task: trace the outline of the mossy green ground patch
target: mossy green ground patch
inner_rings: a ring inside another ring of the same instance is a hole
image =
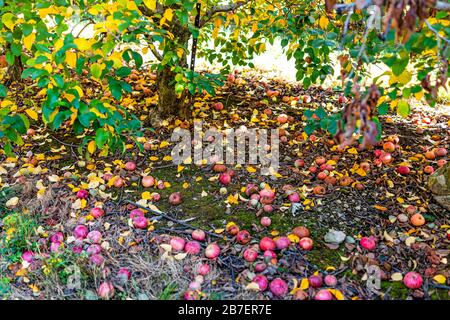
[[[161,194],[162,198],[156,205],[160,210],[179,219],[196,218],[188,222],[196,227],[206,229],[219,229],[224,227],[226,223],[232,221],[238,224],[241,229],[251,229],[253,224],[259,225],[260,216],[256,216],[257,211],[248,207],[244,202],[227,208],[226,198],[230,194],[240,193],[242,186],[234,183],[230,184],[227,188],[228,193],[224,195],[219,193],[220,186],[217,180],[209,180],[215,175],[193,166],[187,166],[178,174],[177,167],[173,166],[156,170],[151,173],[157,180],[170,180],[171,187],[163,190],[152,189],[145,189],[140,186],[136,189],[136,197],[140,197],[143,191],[157,192]],[[344,255],[342,248],[335,250],[328,248],[321,240],[328,230],[322,227],[316,219],[318,213],[314,211],[304,211],[294,217],[290,211],[275,210],[273,213],[265,214],[271,218],[272,224],[267,230],[262,232],[260,236],[269,235],[272,231],[276,231],[281,235],[287,235],[292,231],[293,227],[302,225],[308,227],[315,242],[315,249],[307,253],[308,260],[313,264],[322,269],[331,266],[337,267],[342,261],[340,257]],[[181,191],[183,198],[183,203],[177,206],[173,206],[168,203],[169,194]],[[188,188],[183,184],[189,183]]]

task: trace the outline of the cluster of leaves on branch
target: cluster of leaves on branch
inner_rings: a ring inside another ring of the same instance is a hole
[[[327,31],[332,33],[334,38],[336,33],[340,31],[339,43],[335,43],[335,48],[342,48],[339,52],[339,60],[341,67],[341,79],[345,94],[354,98],[352,103],[344,108],[343,117],[338,120],[338,138],[345,137],[346,144],[355,137],[349,132],[359,132],[360,142],[367,146],[367,141],[376,141],[381,134],[377,115],[383,115],[392,110],[405,117],[410,113],[409,99],[414,97],[434,105],[440,88],[447,89],[448,77],[450,73],[448,66],[450,38],[450,21],[448,17],[450,4],[433,0],[409,0],[405,1],[359,0],[350,3],[338,4],[333,0],[325,0],[328,19],[333,20]],[[368,82],[375,66],[387,70],[376,78]],[[361,101],[361,87],[365,88],[365,98]],[[374,96],[378,98],[369,105],[363,101],[372,100]],[[315,121],[316,129],[320,124]],[[369,119],[363,118],[372,115]]]
[[[223,2],[215,0],[196,1],[164,0],[120,0],[114,1],[72,0],[38,1],[0,1],[0,45],[2,53],[0,67],[8,67],[2,75],[0,125],[0,137],[8,153],[12,151],[11,143],[22,144],[21,136],[29,126],[29,118],[52,128],[71,127],[76,135],[84,136],[83,142],[91,154],[98,148],[104,154],[117,149],[125,150],[126,134],[138,137],[141,123],[120,104],[124,94],[133,90],[128,80],[132,71],[143,67],[143,55],[151,52],[156,58],[150,65],[157,75],[156,81],[160,87],[169,84],[179,99],[184,99],[188,93],[207,92],[214,95],[214,88],[221,84],[221,75],[195,73],[189,66],[190,40],[198,39],[198,55],[223,66],[222,75],[227,75],[235,65],[250,65],[251,57],[266,51],[266,45],[280,39],[287,57],[296,59],[297,79],[306,87],[322,82],[333,73],[332,58],[338,55],[342,65],[341,78],[346,95],[353,96],[352,86],[357,83],[368,92],[372,83],[364,83],[370,72],[369,66],[376,64],[387,66],[388,70],[376,82],[388,77],[389,88],[382,88],[379,84],[380,97],[366,122],[376,123],[376,115],[388,112],[389,108],[396,108],[399,114],[407,115],[409,111],[408,99],[412,96],[434,102],[439,87],[445,87],[448,73],[449,22],[445,6],[442,11],[434,10],[438,3],[431,1],[361,1],[340,5],[333,1],[284,1],[248,0]],[[8,94],[7,86],[14,85],[17,70],[21,79],[32,79],[38,88],[42,103],[38,106],[27,106]],[[327,114],[326,110],[320,109],[312,115],[305,131],[309,133],[320,128],[334,135],[345,127],[345,117]],[[103,95],[91,97],[83,79],[96,83]],[[168,75],[169,83],[158,83],[164,76]]]

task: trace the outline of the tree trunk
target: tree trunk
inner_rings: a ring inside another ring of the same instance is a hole
[[[158,83],[158,110],[161,116],[164,117],[170,116],[181,117],[185,115],[186,113],[184,109],[186,109],[186,105],[184,101],[185,95],[178,97],[175,91],[175,73],[174,73],[168,69],[164,69],[163,71],[159,73],[157,81]]]
[[[5,82],[5,84],[8,88],[12,83],[17,82],[15,83],[22,81],[21,75],[22,75],[23,70],[23,66],[22,61],[20,55],[19,57],[15,57],[14,64],[10,66],[8,66],[7,73],[8,77]]]
[[[12,82],[18,82],[22,80],[21,76],[23,71],[23,65],[21,60],[20,57],[16,57],[13,65],[8,67],[7,73],[9,76]]]
[[[186,100],[188,94],[185,90],[180,96],[175,92],[175,85],[176,83],[175,78],[176,74],[167,67],[160,71],[157,77],[158,93],[158,117],[164,119],[177,117],[183,119],[188,119],[190,115],[189,105]],[[176,31],[172,30],[178,43],[183,44],[183,47],[187,47],[190,36],[191,35],[188,29],[182,28],[181,27]],[[188,67],[186,52],[180,59],[180,65],[184,68]]]

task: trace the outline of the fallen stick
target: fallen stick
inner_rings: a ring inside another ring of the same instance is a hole
[[[174,218],[161,211],[156,211],[138,204],[133,202],[129,200],[125,200],[126,202],[135,206],[143,210],[148,211],[159,216],[163,217],[163,218],[175,223],[194,230],[197,229],[197,228],[187,223]],[[223,237],[217,234],[207,231],[205,231],[205,233],[213,237],[219,238],[223,238]]]

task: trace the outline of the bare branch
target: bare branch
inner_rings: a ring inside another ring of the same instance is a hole
[[[337,4],[334,6],[335,10],[339,13],[348,12],[353,9],[355,8],[361,10],[366,8],[370,6],[371,5],[375,4],[373,0],[366,0],[362,3],[358,3],[354,2],[345,4]],[[436,3],[432,7],[438,11],[450,11],[450,2],[442,1],[436,1]]]
[[[437,1],[434,7],[436,10],[441,11],[450,11],[450,2],[441,1]]]
[[[249,3],[252,0],[247,0],[245,1],[239,1],[235,3],[231,4],[223,5],[218,5],[213,7],[206,13],[204,17],[200,23],[200,28],[202,27],[208,22],[212,19],[215,14],[220,13],[233,11]]]
[[[157,60],[161,61],[163,60],[163,56],[161,54],[156,48],[154,45],[149,45],[149,47],[152,53],[155,57]]]
[[[341,37],[341,41],[340,46],[342,50],[344,42],[344,41],[347,34],[350,21],[350,19],[353,13],[354,9],[354,7],[353,6],[350,10],[349,14],[347,16],[344,26],[343,32]]]
[[[450,40],[446,38],[439,34],[439,32],[434,28],[432,26],[427,19],[425,22],[427,26],[436,36],[438,42],[438,46],[440,49],[440,42],[441,40],[448,44],[450,44]]]
[[[356,9],[357,9],[361,10],[366,8],[373,4],[373,1],[371,0],[366,0],[364,3],[356,5],[358,4],[355,2],[344,4],[336,4],[334,7],[337,12],[340,13],[346,12],[353,11]]]

